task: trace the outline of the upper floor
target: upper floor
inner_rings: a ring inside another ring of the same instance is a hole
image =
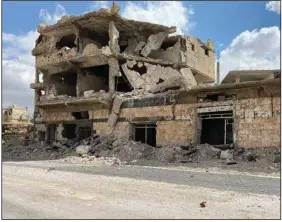
[[[213,41],[208,40],[207,44],[196,38],[184,36],[171,35],[176,32],[176,27],[170,27],[149,23],[125,19],[118,14],[118,6],[115,5],[111,10],[102,9],[98,11],[88,13],[81,16],[65,16],[54,25],[39,25],[37,30],[41,34],[36,41],[35,47],[32,51],[32,55],[36,56],[36,66],[43,74],[48,75],[64,72],[68,72],[76,67],[85,68],[89,68],[97,66],[107,65],[109,58],[114,57],[121,61],[130,59],[174,67],[190,67],[195,78],[200,83],[205,83],[214,82],[214,68],[215,58]]]

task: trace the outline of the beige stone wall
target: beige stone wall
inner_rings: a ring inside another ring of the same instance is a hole
[[[131,135],[131,124],[128,122],[118,122],[115,127],[114,132],[113,130],[113,135],[117,138],[125,138],[129,139],[129,138]],[[96,130],[96,133],[102,135],[107,135],[110,133],[108,124],[106,123],[108,122],[94,122],[93,125],[93,129]]]
[[[129,121],[123,122],[118,122],[113,133],[117,137],[124,137],[129,138],[132,134],[130,121],[133,120],[133,123],[139,123],[133,119],[135,118],[142,117],[166,117],[168,120],[160,121],[156,121],[157,129],[157,145],[173,144],[177,144],[181,145],[194,142],[195,135],[196,129],[196,117],[195,119],[196,111],[194,104],[181,104],[173,106],[172,105],[166,106],[140,107],[142,108],[127,108],[121,109],[120,118],[125,118]],[[103,123],[93,123],[94,128],[98,134],[108,134],[108,129],[107,125],[104,121]],[[97,110],[93,112],[93,119],[108,118],[108,110]],[[173,119],[173,113],[175,116],[175,120],[171,120],[169,119]]]
[[[236,139],[238,147],[251,148],[276,147],[280,147],[280,97],[265,97],[263,98],[259,98],[245,99],[239,100],[236,104],[235,117],[235,121]]]
[[[158,146],[169,145],[183,145],[187,144],[194,143],[195,133],[195,128],[194,123],[193,121],[181,120],[174,120],[170,121],[161,121],[157,122],[157,133],[156,138],[157,144]]]
[[[45,122],[60,121],[68,121],[76,119],[71,115],[71,112],[45,112],[47,111],[43,112],[43,116],[42,120]]]
[[[120,116],[121,117],[127,118],[136,117],[148,117],[165,116],[172,117],[173,115],[172,110],[172,106],[151,106],[153,107],[149,107],[131,108],[127,108],[121,109]]]
[[[81,105],[77,107],[56,108],[48,108],[42,109],[43,117],[43,121],[68,121],[76,119],[72,116],[72,112],[79,112],[88,111],[89,113],[89,119],[94,119],[94,115],[95,117],[95,119],[106,118],[108,117],[103,117],[104,113],[109,112],[107,109],[103,109],[101,106],[95,105]]]
[[[191,104],[182,104],[162,106],[143,107],[133,108],[122,108],[120,114],[120,122],[117,123],[113,133],[118,138],[123,137],[128,138],[132,136],[132,127],[134,123],[144,123],[144,121],[151,123],[156,122],[157,128],[157,145],[177,144],[179,145],[196,142],[197,126],[197,115],[196,111],[197,107],[210,106],[229,104],[233,106],[234,110],[234,139],[238,146],[247,148],[274,147],[280,146],[280,96],[274,91],[278,89],[271,88],[262,92],[254,89],[235,91],[229,92],[237,95],[237,99],[223,102],[213,102],[197,104],[187,100]],[[91,106],[81,106],[78,108],[73,108],[63,109],[55,108],[44,110],[43,121],[69,121],[74,119],[70,112],[89,110],[89,118],[94,120],[93,126],[98,134],[107,134],[110,132],[106,121],[109,116],[109,110],[101,107]],[[137,118],[144,118],[142,120]]]
[[[157,145],[161,146],[171,144],[183,145],[193,143],[195,143],[196,135],[196,109],[194,104],[178,104],[180,105],[175,105],[173,109],[175,120],[167,121],[157,121]]]

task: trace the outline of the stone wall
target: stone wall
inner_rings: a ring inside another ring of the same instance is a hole
[[[116,126],[114,131],[114,135],[119,138],[124,137],[128,138],[132,136],[132,124],[137,123],[151,123],[155,122],[157,127],[156,130],[156,134],[157,145],[161,146],[168,144],[175,144],[182,145],[195,142],[196,122],[195,113],[196,115],[194,104],[176,104],[178,105],[160,106],[145,107],[135,108],[125,108],[121,109],[119,121]],[[93,122],[93,128],[98,132],[96,133],[107,134],[109,130],[105,122]],[[107,110],[97,110],[93,112],[93,119],[107,119],[109,115]]]
[[[164,98],[164,105],[158,100],[143,101],[139,100],[123,106],[121,109],[118,121],[113,132],[116,137],[122,137],[129,138],[133,135],[132,130],[133,124],[149,124],[156,123],[156,134],[157,146],[172,144],[182,145],[184,144],[197,143],[197,108],[212,107],[216,110],[216,107],[227,105],[233,107],[234,117],[234,143],[240,147],[251,148],[276,147],[280,146],[280,99],[278,87],[265,87],[264,89],[252,88],[254,89],[231,90],[225,93],[229,95],[235,95],[235,98],[225,101],[221,101],[196,103],[188,96],[176,99],[171,104]],[[90,105],[82,105],[78,107],[56,108],[45,110],[43,116],[43,121],[50,121],[61,122],[75,120],[70,112],[89,111],[89,118],[93,123],[93,129],[99,134],[108,134],[110,131],[107,122],[109,115],[109,110],[98,106]],[[174,104],[178,102],[186,104]],[[196,96],[205,96],[199,94]]]
[[[245,99],[239,100],[236,104],[235,118],[236,139],[238,147],[250,148],[273,147],[280,147],[280,97],[265,97],[263,98],[259,98]]]
[[[169,145],[182,145],[194,143],[195,127],[194,129],[193,123],[192,121],[182,120],[173,120],[171,121],[158,121],[157,124],[157,133],[156,138],[157,144],[158,146]]]

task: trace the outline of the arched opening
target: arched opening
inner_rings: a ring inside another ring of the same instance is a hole
[[[75,44],[76,36],[73,34],[69,34],[71,35],[63,36],[56,44],[56,48],[59,50],[64,47],[66,47],[71,48],[76,47],[76,42]]]

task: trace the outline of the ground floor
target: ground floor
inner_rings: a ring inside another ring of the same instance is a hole
[[[86,138],[95,133],[102,135],[111,134],[117,138],[125,138],[132,139],[146,143],[152,146],[202,144],[206,143],[219,146],[234,146],[246,148],[263,148],[280,147],[280,86],[276,85],[270,87],[266,86],[262,87],[252,87],[245,89],[232,89],[227,91],[215,92],[197,92],[193,93],[173,91],[142,98],[131,99],[127,99],[123,101],[115,120],[113,124],[109,124],[111,117],[111,111],[108,107],[104,107],[96,104],[85,104],[74,106],[46,107],[42,108],[42,121],[35,124],[37,129],[38,139],[50,141],[75,138],[80,139]]]

